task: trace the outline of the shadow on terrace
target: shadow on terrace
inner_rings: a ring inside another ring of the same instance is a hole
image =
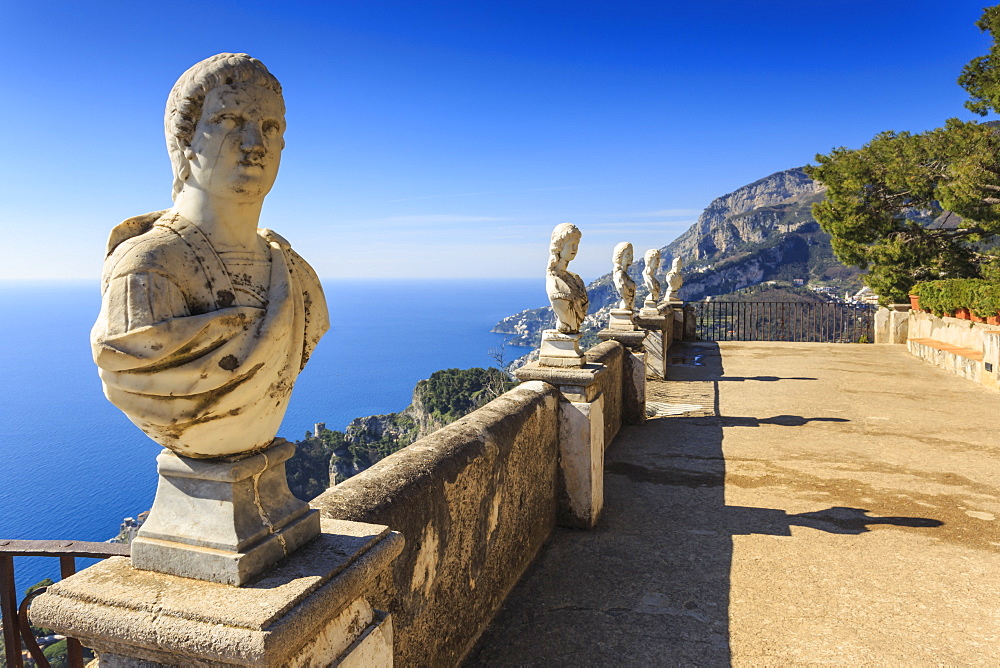
[[[972,402],[981,389],[960,384],[891,347],[811,344],[721,344],[701,342],[674,345],[668,381],[648,381],[647,406],[659,415],[640,426],[624,427],[605,455],[605,505],[600,524],[589,532],[558,528],[470,656],[466,665],[725,665],[746,662],[854,662],[874,659],[918,662],[935,656],[972,659],[977,637],[988,637],[997,624],[943,650],[943,630],[935,639],[929,629],[949,626],[955,613],[970,615],[968,626],[981,625],[995,607],[984,591],[973,597],[976,578],[957,575],[941,561],[961,557],[976,573],[996,572],[997,537],[988,512],[972,510],[971,496],[989,504],[987,485],[925,460],[972,449],[995,470],[996,452],[983,453],[979,443],[946,442],[930,430],[913,435],[905,428],[889,429],[909,403],[936,385],[940,401]],[[894,368],[899,382],[930,381],[905,399],[882,396],[901,393],[893,382],[878,386],[879,364]],[[725,375],[756,370],[763,366],[793,372],[785,377]],[[754,416],[799,406],[803,415]],[[976,418],[988,423],[989,408]],[[956,604],[955,590],[968,598]],[[795,376],[796,368],[815,375]]]

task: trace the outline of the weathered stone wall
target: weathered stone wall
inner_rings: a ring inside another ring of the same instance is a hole
[[[598,381],[604,400],[605,448],[609,445],[620,429],[622,422],[624,348],[620,343],[613,341],[606,341],[587,350],[586,355],[588,363],[600,363],[608,367],[608,372],[602,375]]]
[[[555,526],[558,455],[558,391],[550,385],[534,380],[521,385],[460,420],[420,440],[316,498],[312,503],[325,517],[383,524],[403,534],[407,545],[390,570],[378,580],[369,597],[373,606],[392,613],[396,666],[455,665],[466,655]],[[604,388],[613,401],[620,401],[621,348],[616,344],[595,347],[595,357],[616,368],[609,376],[618,387]],[[616,409],[608,415],[617,433]]]
[[[928,338],[980,352],[984,352],[984,338],[988,332],[995,332],[1000,331],[1000,326],[990,325],[949,317],[940,318],[929,313],[910,310],[907,338]]]

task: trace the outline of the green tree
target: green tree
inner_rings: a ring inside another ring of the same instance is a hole
[[[827,155],[817,155],[819,165],[806,167],[807,174],[828,187],[826,199],[813,205],[813,216],[831,237],[832,248],[840,261],[869,271],[864,281],[885,301],[905,301],[907,292],[915,282],[950,277],[978,277],[988,272],[997,255],[991,248],[1000,232],[1000,138],[990,126],[950,119],[945,127],[918,134],[883,132],[859,150],[837,148]]]
[[[966,65],[957,81],[968,93],[971,99],[964,104],[966,108],[982,116],[986,116],[989,111],[1000,112],[1000,44],[996,41],[1000,34],[1000,5],[985,8],[982,16],[976,24],[982,31],[990,33],[993,41],[988,54],[975,58]]]
[[[944,127],[917,134],[889,131],[881,133],[860,149],[837,148],[826,155],[817,155],[817,163],[804,171],[827,187],[826,199],[813,205],[813,216],[831,237],[832,248],[840,261],[869,271],[864,281],[880,295],[881,302],[902,301],[915,282],[944,278],[970,278],[994,276],[998,270],[997,242],[1000,237],[1000,137],[992,125],[949,119]],[[988,54],[970,61],[958,79],[972,99],[965,106],[979,114],[1000,110],[1000,5],[986,9],[977,25],[995,38]]]

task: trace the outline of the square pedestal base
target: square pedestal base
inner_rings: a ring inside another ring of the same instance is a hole
[[[564,334],[551,329],[543,331],[538,363],[542,366],[562,368],[580,368],[586,363],[583,353],[578,345],[582,335],[578,333],[574,334]]]
[[[640,309],[639,315],[645,317],[656,316],[660,315],[658,302],[654,300],[645,300],[642,309]]]
[[[149,516],[132,543],[132,565],[137,568],[232,585],[242,585],[320,534],[319,514],[289,492],[285,471],[285,461],[294,454],[294,446],[281,438],[266,450],[241,459],[200,460],[183,457],[165,449],[157,458],[159,478],[156,496]]]
[[[633,311],[626,309],[611,309],[609,316],[609,320],[608,329],[615,331],[634,331],[636,327],[633,319],[634,315]]]

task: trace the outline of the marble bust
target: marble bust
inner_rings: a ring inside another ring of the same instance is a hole
[[[632,311],[634,305],[636,286],[635,281],[629,276],[628,272],[633,260],[633,245],[628,242],[621,242],[615,246],[612,259],[613,263],[613,273],[612,280],[620,298],[616,309]]]
[[[101,312],[91,334],[92,351],[108,398],[153,440],[184,458],[217,458],[261,451],[272,443],[288,404],[294,381],[329,324],[326,303],[317,275],[278,233],[257,227],[263,201],[275,181],[284,144],[285,110],[280,84],[261,62],[245,54],[223,53],[196,64],[181,76],[169,94],[164,121],[167,147],[174,174],[171,208],[130,218],[111,230],[103,272]]]
[[[680,302],[679,291],[683,284],[683,278],[681,273],[683,265],[680,256],[673,259],[671,268],[666,277],[666,282],[668,289],[663,301],[663,303],[675,302],[674,303]]]
[[[615,246],[612,256],[613,269],[612,274],[612,282],[620,297],[618,302],[610,311],[608,329],[618,331],[632,331],[636,329],[634,318],[634,305],[636,290],[636,282],[629,276],[628,271],[632,263],[634,253],[632,244],[628,242],[621,242]]]
[[[579,347],[581,325],[586,315],[589,300],[583,280],[568,269],[568,264],[576,256],[582,234],[577,227],[569,223],[563,223],[556,226],[551,235],[546,276],[546,291],[555,316],[556,328],[543,330],[539,358],[540,366],[565,367],[580,367],[584,365],[584,356]]]
[[[588,308],[588,297],[583,280],[576,274],[568,270],[568,264],[576,256],[582,234],[574,224],[562,223],[555,228],[551,236],[548,265],[546,275],[546,291],[556,317],[556,330],[562,334],[577,334]]]
[[[661,259],[661,255],[659,249],[648,249],[644,256],[645,266],[643,270],[643,281],[648,293],[644,303],[644,307],[655,309],[661,294],[661,287],[659,282],[656,277],[656,273],[659,269]]]

